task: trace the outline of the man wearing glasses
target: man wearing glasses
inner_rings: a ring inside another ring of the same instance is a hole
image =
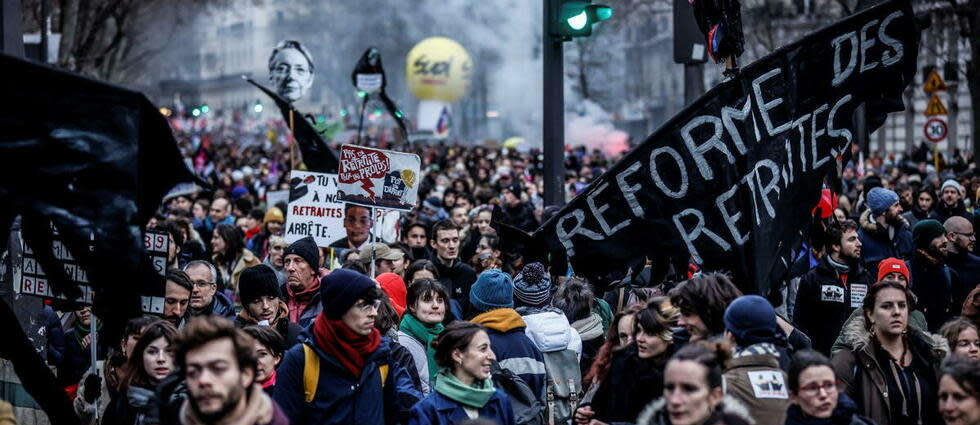
[[[210,315],[218,316],[233,320],[235,316],[235,310],[232,301],[225,295],[217,291],[216,276],[216,270],[211,263],[201,260],[189,262],[183,269],[190,278],[193,286],[189,303],[188,314],[191,317]]]
[[[374,326],[383,294],[374,281],[365,275],[349,269],[338,269],[321,279],[320,287],[322,310],[313,323],[301,337],[301,343],[287,351],[277,373],[277,381],[273,396],[292,423],[379,425],[406,421],[410,409],[421,397],[408,371],[391,356],[392,341],[382,335]],[[318,370],[316,381],[305,379],[310,370]]]
[[[346,232],[346,237],[338,240],[329,245],[330,248],[339,248],[338,256],[342,256],[346,250],[352,249],[359,251],[365,247],[369,238],[374,223],[369,208],[348,203],[345,207],[344,228]]]

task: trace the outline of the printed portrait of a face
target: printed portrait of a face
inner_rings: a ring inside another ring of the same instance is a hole
[[[269,78],[278,94],[288,101],[292,103],[302,99],[312,84],[314,77],[314,65],[308,50],[297,41],[291,40],[284,40],[279,43],[273,51],[269,60]]]

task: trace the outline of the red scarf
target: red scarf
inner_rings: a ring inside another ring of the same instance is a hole
[[[272,374],[260,385],[263,389],[267,388],[276,384],[277,375],[277,371],[273,370]]]
[[[381,333],[376,329],[372,328],[372,332],[366,336],[357,334],[340,320],[330,320],[320,313],[314,323],[314,342],[318,348],[338,359],[344,367],[348,369],[355,378],[359,378],[367,356],[374,352],[381,344]]]
[[[289,318],[291,322],[299,323],[303,312],[308,305],[315,294],[319,292],[320,286],[320,281],[317,277],[306,289],[295,294],[287,282],[286,289],[289,296],[288,302]]]

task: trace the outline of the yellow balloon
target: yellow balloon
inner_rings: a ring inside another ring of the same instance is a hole
[[[464,48],[457,42],[451,39],[443,37],[432,37],[423,40],[414,46],[408,53],[406,64],[406,78],[413,94],[420,99],[453,102],[457,100],[467,92],[470,84],[473,66],[470,57]]]

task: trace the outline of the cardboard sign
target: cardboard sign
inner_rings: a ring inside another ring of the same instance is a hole
[[[17,285],[17,292],[24,295],[30,295],[45,298],[56,298],[65,299],[64,296],[53,294],[49,285],[47,276],[37,260],[36,254],[24,240],[20,238],[22,255],[20,269],[15,272],[15,281]],[[70,280],[82,289],[82,296],[73,301],[90,306],[93,302],[94,293],[86,271],[60,240],[55,238],[52,252],[62,265]],[[144,245],[149,255],[154,268],[160,276],[164,276],[166,271],[170,240],[169,235],[164,233],[157,233],[148,231],[144,233]],[[164,297],[160,294],[147,294],[141,297],[142,310],[147,313],[163,314]],[[56,238],[57,234],[56,228],[52,227]],[[153,292],[151,289],[144,292]]]
[[[346,203],[338,198],[338,176],[334,174],[317,173],[294,170],[290,172],[292,177],[284,234],[285,242],[290,243],[307,236],[312,236],[320,247],[328,247],[333,243],[348,236],[344,225]],[[397,239],[398,211],[384,212],[378,209],[375,213],[374,235],[382,241],[389,242]]]
[[[344,212],[344,203],[337,198],[337,175],[291,170],[291,177],[288,209],[284,231],[284,238],[287,243],[291,243],[308,236],[312,236],[320,247],[326,247],[335,241],[346,237],[346,232],[343,226]]]
[[[343,201],[365,206],[393,210],[410,211],[418,204],[417,196],[420,177],[421,160],[417,155],[344,144],[340,149],[339,197]]]

